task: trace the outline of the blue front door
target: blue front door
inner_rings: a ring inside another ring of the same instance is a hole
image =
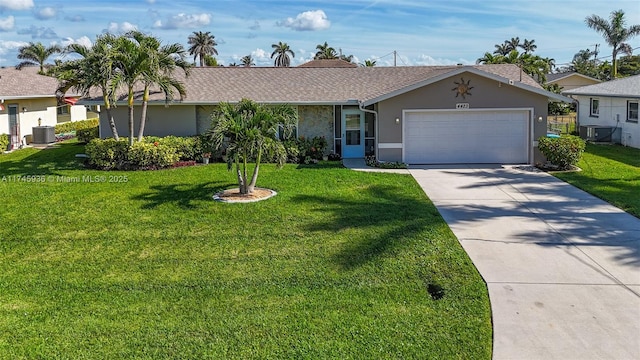
[[[364,158],[365,153],[364,128],[364,113],[358,110],[344,110],[342,116],[342,124],[343,132],[342,140],[343,144],[342,155],[343,158]]]

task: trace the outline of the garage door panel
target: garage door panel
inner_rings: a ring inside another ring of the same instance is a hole
[[[405,114],[404,131],[405,162],[412,164],[465,163],[524,163],[528,161],[529,128],[528,111],[484,111],[482,112],[409,112]]]

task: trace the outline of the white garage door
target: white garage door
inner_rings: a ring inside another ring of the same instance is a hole
[[[404,162],[411,164],[444,164],[467,163],[490,163],[511,164],[528,163],[529,154],[529,136],[530,128],[528,111],[514,110],[493,110],[491,111],[405,111],[404,116]]]

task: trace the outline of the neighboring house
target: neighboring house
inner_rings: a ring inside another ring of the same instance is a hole
[[[316,59],[302,64],[297,67],[310,68],[351,68],[358,67],[358,65],[354,63],[340,59]]]
[[[640,75],[618,79],[594,85],[587,86],[563,92],[578,102],[578,122],[582,136],[597,141],[610,141],[633,147],[640,148],[639,104],[640,100]]]
[[[194,68],[185,82],[187,94],[186,100],[174,102],[167,107],[162,93],[154,92],[151,96],[145,134],[163,136],[168,134],[183,136],[203,133],[210,127],[212,114],[220,102],[236,102],[244,98],[267,104],[286,103],[296,107],[299,115],[298,135],[308,137],[325,136],[331,150],[346,158],[362,158],[366,155],[376,155],[380,161],[400,161],[413,164],[482,163],[531,163],[544,161],[537,148],[537,138],[545,136],[548,101],[572,101],[565,97],[547,91],[513,64],[497,65],[406,67],[356,67],[340,68],[304,67],[282,68],[260,67],[243,68],[221,67]],[[113,111],[120,136],[127,136],[127,116],[126,97],[123,93]],[[101,137],[111,136],[104,111],[101,115]],[[82,100],[86,104],[99,104],[101,98],[97,93],[94,98]],[[140,108],[136,105],[136,128],[139,120]]]
[[[564,91],[566,91],[585,86],[601,83],[601,80],[596,79],[576,72],[568,72],[564,73],[546,74],[547,85],[557,84]]]
[[[23,144],[27,135],[32,135],[32,127],[43,126],[55,126],[58,122],[82,120],[86,118],[86,108],[81,105],[72,106],[77,101],[77,97],[70,96],[62,100],[63,103],[59,105],[56,93],[58,82],[55,78],[38,74],[39,67],[26,67],[21,70],[17,70],[13,67],[2,67],[0,71],[0,134],[6,133],[10,135],[10,149],[16,148]]]

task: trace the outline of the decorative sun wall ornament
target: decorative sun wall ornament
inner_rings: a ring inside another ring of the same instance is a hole
[[[466,99],[466,95],[472,95],[469,91],[475,87],[469,85],[471,80],[468,80],[466,83],[462,77],[460,82],[454,81],[454,84],[457,86],[452,89],[452,91],[455,91],[456,95],[455,97],[461,96],[464,99]]]

